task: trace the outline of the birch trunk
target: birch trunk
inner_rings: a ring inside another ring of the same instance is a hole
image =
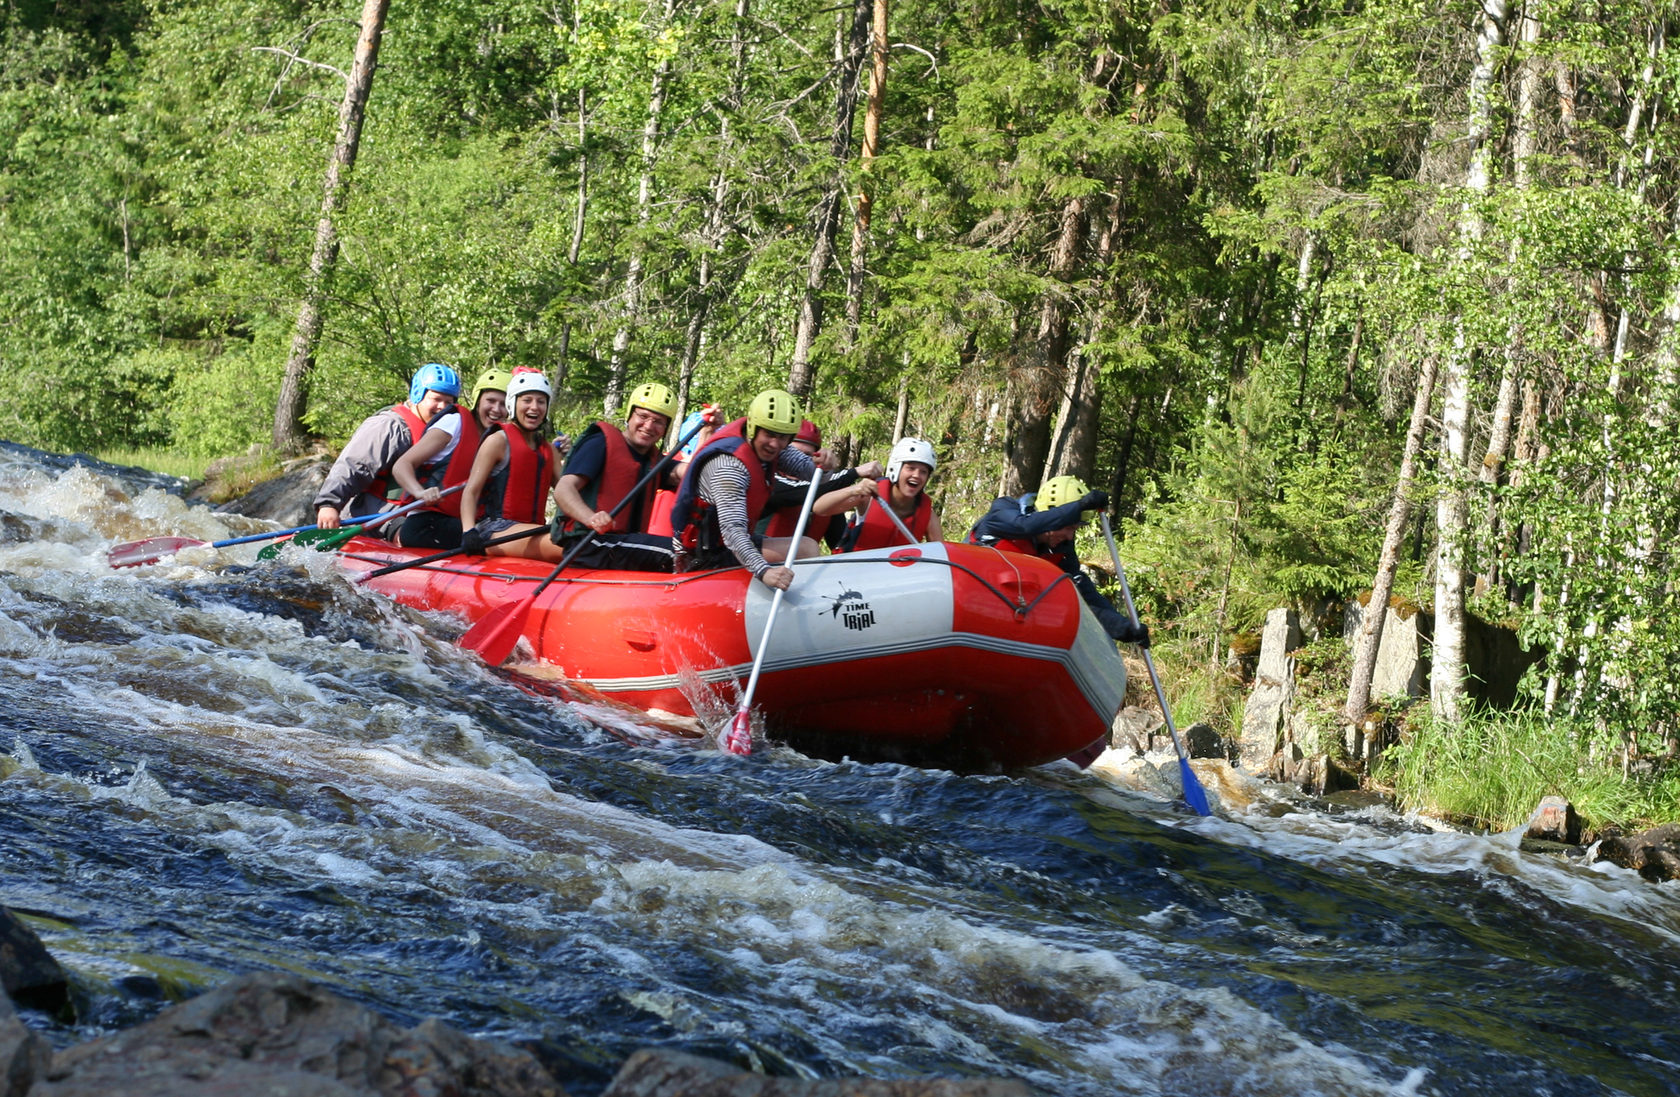
[[[377,61],[389,0],[365,0],[353,63],[339,112],[337,136],[324,178],[322,200],[301,305],[277,403],[272,432],[273,447],[284,454],[300,451],[304,443],[303,418],[308,406],[309,381],[322,328],[322,303],[340,249],[334,221],[343,204],[358,152],[360,136]]]
[[[1460,314],[1452,349],[1443,375],[1442,432],[1439,473],[1442,485],[1437,499],[1437,540],[1434,644],[1431,683],[1432,710],[1449,723],[1460,722],[1465,691],[1465,569],[1470,481],[1467,463],[1470,426],[1470,380],[1475,356]],[[1492,157],[1493,98],[1498,57],[1505,43],[1505,0],[1484,0],[1477,55],[1469,90],[1470,115],[1466,134],[1472,150],[1465,183],[1466,198],[1461,216],[1459,261],[1466,268],[1473,267],[1474,250],[1484,231],[1478,205],[1490,188]]]
[[[1412,510],[1411,501],[1418,461],[1433,399],[1437,372],[1436,359],[1431,355],[1424,362],[1418,380],[1412,413],[1373,584],[1372,595],[1362,618],[1344,714],[1349,722],[1357,726],[1363,722],[1370,705],[1370,691],[1388,605],[1392,594],[1401,551]]]
[[[741,107],[745,91],[747,55],[745,25],[750,8],[749,0],[737,0],[734,16],[731,80],[719,126],[719,165],[713,177],[703,239],[705,248],[701,255],[697,280],[696,301],[687,326],[679,371],[677,424],[685,419],[690,401],[693,376],[706,344],[706,324],[716,293],[714,256],[721,250],[725,234],[725,208],[729,194],[728,165],[733,147],[731,118]]]
[[[863,56],[867,51],[872,14],[872,0],[853,0],[852,21],[844,52],[837,65],[837,96],[830,150],[836,173],[818,205],[815,220],[815,235],[801,299],[788,378],[788,390],[798,398],[808,397],[814,384],[814,368],[811,362],[811,349],[822,328],[823,311],[822,292],[829,266],[832,262],[844,184],[842,168],[850,153],[852,128]]]
[[[587,141],[587,91],[581,88],[578,93],[578,108],[577,121],[579,156],[578,161],[577,199],[572,234],[568,249],[568,265],[575,270],[579,260],[585,229],[588,200],[589,164]],[[559,394],[563,389],[568,371],[570,343],[572,332],[572,321],[569,316],[563,320],[556,357],[553,391]]]
[[[651,219],[651,208],[654,184],[654,171],[665,100],[671,69],[671,59],[667,56],[656,65],[650,86],[649,106],[641,141],[641,168],[638,181],[637,216],[638,235],[633,243],[625,277],[620,322],[613,339],[604,408],[608,419],[616,416],[627,386],[627,355],[633,330],[639,321],[642,307],[642,287],[646,256],[646,231]],[[669,25],[675,13],[675,0],[666,0],[663,13],[665,25]]]

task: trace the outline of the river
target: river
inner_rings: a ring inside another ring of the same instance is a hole
[[[324,556],[256,563],[256,546],[186,553],[175,564],[113,572],[103,562],[112,543],[165,532],[220,540],[258,527],[184,504],[160,477],[0,444],[0,903],[26,914],[70,974],[81,1012],[74,1026],[28,1015],[59,1046],[147,1018],[172,1000],[251,969],[298,971],[407,1025],[429,1015],[534,1049],[578,1097],[599,1094],[620,1061],[639,1046],[665,1045],[798,1077],[942,1073],[1015,1077],[1053,1096],[1680,1094],[1680,891],[1617,869],[1519,852],[1515,835],[1443,833],[1378,807],[1344,813],[1301,809],[1280,790],[1257,805],[1207,820],[1067,763],[997,777],[817,760],[780,748],[738,759],[606,710],[571,705],[454,647],[450,627],[348,585]]]

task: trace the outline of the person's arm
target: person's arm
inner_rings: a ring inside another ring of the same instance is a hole
[[[555,486],[553,494],[557,507],[567,518],[600,534],[604,534],[611,531],[614,519],[609,512],[590,507],[582,496],[580,491],[590,483],[589,479],[580,475],[569,473],[561,476]]]
[[[735,558],[757,578],[762,577],[772,566],[751,541],[751,519],[747,512],[746,502],[750,480],[746,466],[732,455],[721,455],[710,460],[700,474],[699,493],[714,509],[723,542]]]
[[[819,494],[812,508],[813,515],[826,517],[867,506],[869,500],[876,496],[877,482],[871,479],[857,479],[848,487],[841,490],[824,492],[819,489]]]
[[[350,510],[354,500],[375,478],[380,471],[390,466],[409,444],[409,427],[396,414],[381,412],[362,421],[333,464],[313,503],[317,510],[317,524],[324,529],[339,529],[341,513]]]
[[[392,466],[392,475],[396,482],[411,496],[429,503],[435,503],[440,494],[439,488],[423,486],[418,477],[418,469],[443,451],[456,435],[444,426],[440,425],[427,430],[419,442],[402,454]]]
[[[497,429],[486,436],[481,442],[461,497],[462,528],[469,529],[477,524],[480,502],[486,487],[497,467],[507,454],[507,438],[505,432]]]
[[[944,541],[941,523],[937,511],[930,513],[929,520],[924,539],[928,542],[937,543]]]

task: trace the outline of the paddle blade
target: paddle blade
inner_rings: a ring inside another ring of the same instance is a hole
[[[489,665],[498,666],[511,655],[520,637],[535,597],[525,597],[516,602],[505,603],[492,611],[470,628],[460,639],[459,645],[478,654]]]
[[[1212,814],[1205,791],[1190,765],[1188,759],[1181,754],[1179,760],[1183,795],[1186,802],[1199,816],[1208,817]]]
[[[722,745],[725,750],[733,754],[744,755],[750,754],[753,748],[750,709],[744,705],[738,709],[724,738]]]
[[[107,551],[108,565],[113,568],[135,567],[153,563],[184,548],[204,546],[210,543],[200,540],[181,537],[159,537],[120,544]]]

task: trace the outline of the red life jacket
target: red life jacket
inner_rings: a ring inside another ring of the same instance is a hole
[[[419,479],[423,486],[446,488],[465,483],[469,477],[483,437],[475,415],[471,411],[459,410],[462,420],[459,434],[447,463],[428,465]],[[417,509],[442,513],[460,518],[461,497],[458,493]],[[483,516],[484,505],[481,500],[479,515],[475,516],[473,524]],[[401,502],[407,503],[412,497],[405,494]]]
[[[720,429],[695,456],[685,472],[672,513],[672,525],[683,545],[691,550],[699,544],[700,527],[704,522],[717,523],[711,504],[700,497],[698,488],[702,469],[716,457],[727,454],[738,458],[747,467],[749,479],[746,507],[749,524],[756,522],[768,503],[772,489],[773,469],[758,458],[745,434],[745,418]]]
[[[585,503],[595,511],[610,511],[629,495],[651,466],[640,462],[619,427],[609,421],[599,420],[578,438],[578,446],[593,432],[601,433],[605,442],[605,457],[601,474],[583,487],[579,494]],[[623,508],[615,515],[611,532],[645,532],[653,515],[655,494],[658,490],[657,478],[651,478],[641,488],[639,498]],[[567,532],[586,532],[587,528],[568,517],[564,527]],[[656,450],[647,457],[648,462],[657,461],[661,455]]]
[[[889,502],[892,483],[888,480],[882,479],[877,482],[878,501],[870,503],[865,510],[862,522],[855,524],[856,534],[849,533],[846,551],[857,551],[903,544],[903,536],[885,512]],[[915,510],[904,522],[918,543],[925,538],[932,514],[931,504],[925,492],[918,494]]]
[[[1032,538],[999,538],[988,541],[979,540],[971,530],[965,539],[968,544],[986,545],[1002,550],[1040,558],[1055,562],[1059,559],[1052,549],[1039,549]]]
[[[418,442],[427,428],[427,424],[407,403],[400,403],[387,410],[394,412],[407,423],[410,431],[409,443],[404,448],[404,452]],[[374,477],[362,491],[383,501],[387,499],[391,488],[390,476],[391,466],[388,465],[377,472]]]
[[[501,428],[507,437],[509,461],[501,502],[500,517],[519,523],[541,523],[546,520],[547,498],[558,478],[554,452],[546,441],[541,439],[533,446],[527,439],[524,431],[514,423],[503,423]]]

